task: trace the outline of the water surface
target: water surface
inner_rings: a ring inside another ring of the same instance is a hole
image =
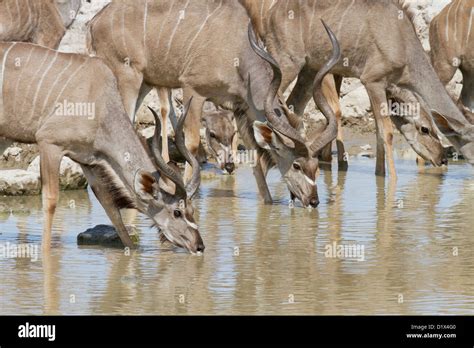
[[[348,173],[323,171],[319,181],[320,207],[316,210],[289,207],[287,190],[276,171],[269,174],[270,189],[276,201],[274,206],[265,206],[258,200],[256,185],[250,169],[241,167],[235,176],[220,176],[216,179],[204,181],[195,204],[206,250],[203,256],[193,256],[161,245],[157,235],[146,218],[139,216],[136,222],[141,238],[140,248],[126,256],[122,250],[99,247],[79,247],[76,243],[77,234],[95,225],[109,222],[102,208],[90,191],[62,192],[54,225],[52,250],[34,262],[28,259],[0,259],[0,314],[296,314],[474,314],[474,183],[471,167],[463,163],[451,164],[448,170],[428,168],[420,171],[412,161],[396,161],[399,178],[396,185],[373,175],[375,162],[369,158],[352,160]],[[2,197],[0,206],[12,209],[0,215],[0,243],[41,243],[41,197]],[[363,247],[363,261],[352,258],[327,257],[326,247],[333,244]]]

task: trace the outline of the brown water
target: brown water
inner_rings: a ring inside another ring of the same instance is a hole
[[[319,182],[321,205],[317,210],[289,209],[287,191],[277,172],[271,172],[269,178],[276,205],[264,206],[257,198],[255,182],[249,169],[241,168],[235,176],[220,176],[214,180],[204,181],[196,204],[200,226],[207,249],[202,257],[162,248],[155,232],[148,227],[150,222],[140,217],[137,224],[141,232],[141,247],[127,256],[121,250],[98,247],[77,247],[76,235],[95,225],[108,222],[104,212],[90,191],[62,193],[55,223],[52,251],[35,262],[28,259],[0,259],[0,314],[474,314],[474,184],[472,168],[465,164],[451,164],[448,170],[427,169],[420,172],[412,161],[397,161],[399,179],[396,186],[373,175],[375,161],[367,159],[353,160],[347,173],[323,172]],[[15,198],[0,198],[0,206],[7,205],[12,211],[0,215],[0,243],[41,243],[41,201],[39,197]],[[353,245],[364,248],[363,261],[345,257],[326,258],[326,245]]]

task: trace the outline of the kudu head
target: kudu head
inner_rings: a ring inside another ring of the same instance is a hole
[[[457,105],[464,119],[460,118],[459,119],[449,118],[434,110],[431,111],[434,119],[438,128],[461,153],[468,162],[472,165],[474,165],[474,112],[463,105],[461,101],[457,101]]]
[[[175,186],[174,193],[167,191],[153,175],[139,175],[143,193],[141,198],[147,202],[147,215],[152,218],[154,225],[159,228],[162,242],[168,241],[177,246],[184,248],[193,254],[203,252],[205,247],[194,218],[194,210],[191,201],[200,184],[200,168],[197,160],[186,147],[183,133],[184,123],[189,110],[190,100],[186,106],[183,116],[179,120],[175,129],[176,145],[181,154],[191,165],[193,169],[192,180],[185,186],[177,167],[164,161],[159,150],[159,141],[161,133],[161,118],[153,109],[149,108],[155,118],[156,126],[151,146],[152,153],[161,176],[170,180]],[[172,104],[169,112],[175,112]]]
[[[277,98],[282,78],[282,73],[278,64],[270,54],[259,44],[251,25],[249,25],[249,38],[252,49],[263,59],[269,63],[273,71],[273,78],[265,99],[264,107],[266,122],[255,121],[253,125],[255,140],[260,147],[270,152],[276,163],[289,189],[292,200],[296,198],[301,201],[304,207],[315,207],[319,206],[319,200],[316,182],[319,172],[318,154],[323,147],[333,140],[333,135],[326,131],[313,141],[309,140],[298,131],[301,122],[300,118],[289,110],[281,98]],[[319,71],[314,82],[315,95],[318,105],[322,107],[323,114],[328,120],[328,125],[335,125],[335,115],[321,92],[322,80],[338,61],[341,57],[339,44],[335,36],[323,22],[333,46],[333,53],[331,58]]]
[[[392,85],[387,90],[390,103],[390,111],[391,120],[416,153],[425,160],[431,162],[433,166],[438,167],[448,163],[446,150],[442,142],[442,137],[429,114],[420,104],[415,96],[407,90]]]
[[[233,160],[232,145],[236,131],[234,124],[234,117],[233,113],[218,106],[215,111],[203,111],[201,120],[202,124],[205,129],[205,133],[208,150],[208,154],[215,160],[217,161],[223,173],[232,174],[236,168]],[[182,98],[175,97],[174,99],[179,108],[181,108],[183,103]],[[172,105],[171,93],[169,96],[169,104]],[[175,119],[171,118],[172,124],[174,128]]]
[[[234,117],[233,112],[218,108],[216,111],[204,112],[202,119],[203,124],[206,130],[206,140],[208,147],[209,153],[218,163],[222,171],[228,174],[232,174],[236,168],[233,159],[232,146],[236,133],[236,129],[234,125]]]

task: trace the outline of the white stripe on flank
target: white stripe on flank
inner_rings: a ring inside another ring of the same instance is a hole
[[[11,44],[5,52],[3,58],[2,64],[0,67],[0,119],[3,115],[3,90],[5,71],[6,61],[8,57],[8,55],[11,50],[17,43],[16,42],[12,44]]]
[[[28,16],[28,25],[30,25],[31,21],[31,10],[30,5],[31,7],[30,0],[27,0]]]
[[[445,27],[446,31],[446,41],[449,42],[449,15],[451,10],[453,6],[449,6],[449,8],[447,12],[446,19],[446,29]]]
[[[354,5],[355,1],[356,0],[352,0],[351,4],[350,4],[344,12],[343,14],[340,18],[340,20],[337,32],[337,36],[339,36],[341,30],[344,23],[344,21],[345,17],[352,6]]]
[[[187,59],[189,52],[191,49],[195,41],[203,29],[207,22],[211,17],[214,13],[215,13],[221,8],[222,4],[222,0],[221,0],[218,7],[213,11],[209,14],[208,14],[193,38],[189,45],[185,55],[184,58]]]
[[[461,3],[461,1],[459,1],[457,7],[455,11],[455,15],[454,28],[454,39],[457,43],[458,40],[457,39],[457,21],[459,9],[459,7]]]
[[[69,61],[69,62],[61,72],[62,73],[58,74],[53,84],[49,89],[48,95],[46,97],[44,101],[43,106],[41,112],[43,114],[52,93],[57,84],[64,74],[69,68],[72,64],[73,59],[73,55],[71,55]],[[52,106],[55,107],[55,106],[56,105]]]
[[[36,104],[39,92],[40,91],[45,78],[48,73],[54,64],[57,59],[59,51],[56,51],[54,57],[54,59],[52,59],[49,65],[42,75],[37,87],[33,100],[32,107],[31,117],[33,117],[36,108]]]
[[[17,15],[18,17],[19,26],[18,26],[19,28],[17,29],[21,28],[21,13],[19,5],[18,0],[16,0]]]
[[[173,30],[167,45],[167,51],[165,55],[165,59],[167,57],[169,53],[171,48],[171,44],[173,40],[179,26],[179,25],[183,19],[182,17],[181,19],[181,13],[179,13],[177,22]],[[183,12],[184,10],[184,16],[186,11],[186,10],[190,2],[190,0],[188,0],[187,3],[186,2]]]
[[[358,33],[357,39],[354,47],[358,50],[361,38],[363,37],[362,33],[365,28],[365,23],[361,23],[360,29]],[[370,9],[368,15],[370,18]]]
[[[18,90],[21,79],[23,72],[27,69],[21,69],[15,85],[14,95],[12,96],[12,100],[16,100],[16,97],[18,93]],[[34,46],[30,48],[30,52],[26,61],[24,65],[22,66],[28,66],[29,63],[35,46]],[[14,111],[16,114],[17,110],[16,107],[17,107],[17,103],[14,103]]]
[[[471,7],[470,21],[469,19],[468,31],[466,39],[466,46],[468,45],[470,37],[472,26],[473,19],[474,15],[474,6],[472,9]]]
[[[156,47],[159,48],[159,46],[161,39],[162,32],[164,27],[167,22],[166,20],[163,20],[161,26],[160,25],[160,30],[158,36],[157,44]],[[168,12],[167,18],[170,18],[172,10],[173,10],[174,4],[175,1],[173,0],[173,1],[170,6],[170,8]]]
[[[31,81],[36,81],[36,77],[43,71],[44,66],[47,61],[50,51],[49,49],[45,51],[45,54],[43,60],[36,71],[34,75],[31,79]],[[29,104],[30,106],[30,101],[28,98],[33,87],[31,82],[26,92],[24,95],[22,107],[20,111],[22,114],[24,113],[25,103],[27,108]]]
[[[69,78],[63,87],[58,95],[58,96],[53,104],[53,109],[56,108],[57,103],[68,86],[69,84],[72,80],[77,74],[86,64],[87,60],[85,60],[74,72]]]
[[[313,23],[315,15],[316,7],[316,3],[318,2],[314,1],[313,4],[313,8],[310,21],[309,26],[309,32],[311,32],[311,30]]]
[[[148,8],[148,0],[145,0],[144,20],[143,27],[143,40],[144,48],[146,47],[146,43],[147,27]]]
[[[9,17],[9,27],[7,27],[7,31],[10,30],[14,29],[12,28],[13,24],[13,17],[11,11],[10,12],[9,2],[6,2],[6,7]]]

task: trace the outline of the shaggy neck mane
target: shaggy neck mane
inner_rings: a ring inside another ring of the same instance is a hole
[[[247,149],[256,149],[260,158],[260,162],[262,169],[265,175],[271,168],[276,167],[276,161],[273,157],[270,151],[260,148],[257,143],[254,137],[253,128],[253,121],[246,116],[247,110],[248,112],[248,107],[242,105],[235,109],[234,113],[239,132],[242,139]]]
[[[137,208],[133,199],[128,191],[120,180],[112,170],[106,166],[98,164],[96,165],[90,166],[97,180],[100,184],[105,189],[111,194],[115,206],[120,209],[135,209]],[[93,191],[95,189],[92,187]]]

